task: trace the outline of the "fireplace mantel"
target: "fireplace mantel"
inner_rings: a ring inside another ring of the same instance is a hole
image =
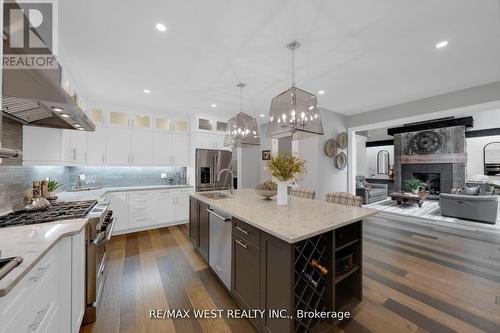
[[[449,154],[441,154],[419,155],[400,155],[400,164],[417,164],[440,163],[466,163],[467,159],[467,153],[453,153]]]

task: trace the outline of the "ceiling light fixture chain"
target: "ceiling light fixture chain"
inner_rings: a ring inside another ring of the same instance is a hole
[[[242,113],[243,109],[243,89],[246,85],[245,84],[240,82],[240,83],[236,84],[238,85],[236,86],[240,88],[240,110]]]
[[[295,66],[294,54],[296,49],[302,45],[297,41],[295,40],[291,42],[287,45],[287,48],[292,51],[291,59],[291,69],[292,83],[292,87],[295,87],[294,64]]]

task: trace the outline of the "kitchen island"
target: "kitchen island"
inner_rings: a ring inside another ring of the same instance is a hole
[[[264,314],[250,319],[258,330],[264,332],[309,332],[320,324],[335,325],[338,321],[338,312],[351,311],[362,299],[362,219],[377,213],[370,209],[344,206],[310,199],[290,197],[288,206],[278,206],[275,200],[265,200],[252,189],[240,189],[230,196],[216,196],[214,192],[192,193],[190,200],[190,237],[196,249],[209,264],[243,310],[264,310]],[[221,232],[217,221],[221,221],[229,231]],[[229,283],[223,278],[229,274]],[[230,245],[224,249],[223,243]],[[216,237],[218,242],[210,241]]]

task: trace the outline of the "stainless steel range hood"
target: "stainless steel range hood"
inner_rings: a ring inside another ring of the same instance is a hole
[[[58,64],[56,69],[3,69],[2,110],[4,115],[20,122],[25,125],[67,129],[81,129],[89,131],[95,131],[95,125],[77,105],[74,97],[70,96],[64,89],[61,84],[61,68]]]

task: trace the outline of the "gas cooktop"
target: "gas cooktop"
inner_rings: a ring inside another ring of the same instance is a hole
[[[52,222],[60,220],[84,218],[98,202],[95,200],[88,200],[86,201],[62,202],[53,203],[46,209],[42,211],[21,211],[13,212],[3,216],[0,216],[0,228],[7,227]]]

